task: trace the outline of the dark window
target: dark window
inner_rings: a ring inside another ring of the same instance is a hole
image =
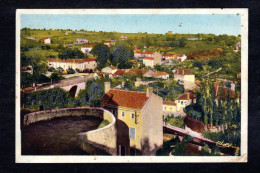
[[[130,148],[130,154],[131,156],[135,156],[136,154],[136,152],[134,148]]]
[[[125,156],[126,155],[125,146],[121,146],[121,156]]]

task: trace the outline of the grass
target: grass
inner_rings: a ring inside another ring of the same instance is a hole
[[[109,121],[104,119],[101,123],[98,128],[102,128],[110,124],[110,122]]]

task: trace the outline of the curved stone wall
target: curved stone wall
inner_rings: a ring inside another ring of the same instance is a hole
[[[81,108],[69,108],[50,110],[35,112],[28,114],[24,116],[24,122],[23,120],[24,125],[28,125],[39,121],[49,120],[56,117],[71,116],[92,116],[100,118],[109,121],[110,124],[102,128],[86,132],[79,133],[78,136],[78,142],[81,148],[87,152],[93,154],[100,154],[95,151],[95,147],[96,147],[109,153],[109,154],[116,155],[116,150],[117,152],[116,145],[116,123],[115,125],[116,120],[113,114],[110,112],[101,108],[79,107]]]

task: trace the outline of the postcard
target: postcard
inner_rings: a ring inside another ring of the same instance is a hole
[[[248,161],[248,106],[248,9],[237,9],[232,9],[17,9],[16,15],[16,163],[135,163],[244,162]]]

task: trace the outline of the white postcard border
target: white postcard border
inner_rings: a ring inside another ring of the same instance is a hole
[[[186,163],[190,162],[197,163],[224,162],[247,162],[248,158],[248,9],[246,8],[207,9],[203,8],[204,9],[17,9],[16,14],[16,87],[16,102],[15,109],[16,107],[15,122],[15,159],[16,163]],[[241,156],[176,156],[172,157],[168,156],[29,156],[21,155],[21,142],[20,119],[20,30],[21,14],[241,14],[241,43],[242,47],[241,60],[241,94],[242,92],[241,101]]]

